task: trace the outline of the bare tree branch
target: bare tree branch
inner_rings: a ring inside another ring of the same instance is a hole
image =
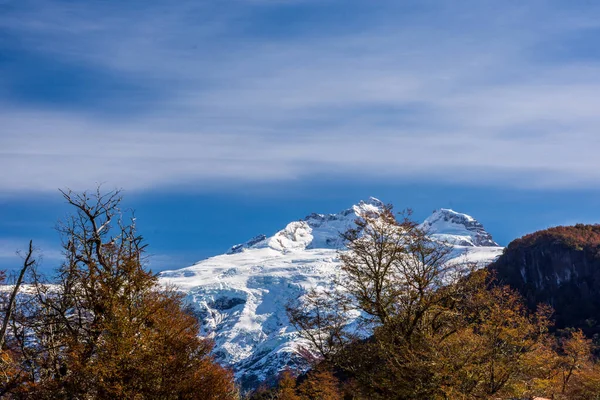
[[[6,312],[3,321],[2,325],[0,328],[0,350],[3,347],[5,339],[6,332],[14,307],[19,289],[22,283],[25,274],[29,267],[30,267],[36,262],[33,256],[33,248],[32,241],[30,240],[27,254],[25,258],[19,275],[9,299]]]

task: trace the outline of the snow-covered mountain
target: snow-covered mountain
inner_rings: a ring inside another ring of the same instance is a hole
[[[443,208],[435,211],[432,215],[425,220],[421,226],[429,232],[434,237],[455,245],[471,247],[471,246],[498,247],[499,245],[493,241],[492,237],[477,220],[468,215],[456,212],[452,210]]]
[[[222,364],[232,366],[240,383],[250,389],[266,379],[275,375],[288,365],[302,365],[302,359],[296,354],[300,339],[286,317],[285,306],[290,300],[299,298],[309,287],[331,287],[334,275],[339,273],[338,252],[344,248],[339,234],[353,226],[355,219],[366,214],[378,214],[384,204],[373,197],[337,214],[312,214],[301,220],[292,222],[272,236],[259,235],[245,243],[234,246],[226,254],[209,258],[187,268],[163,272],[160,277],[163,284],[173,284],[186,293],[186,297],[203,323],[203,333],[215,339],[215,356]],[[470,261],[486,264],[496,259],[503,251],[478,222],[468,215],[443,209],[436,212],[421,225],[433,235],[454,245],[454,261]]]

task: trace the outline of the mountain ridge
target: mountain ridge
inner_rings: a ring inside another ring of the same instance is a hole
[[[385,207],[384,203],[375,197],[371,197],[367,200],[360,202],[347,209],[335,214],[324,214],[312,213],[302,219],[290,222],[285,228],[275,233],[271,238],[263,234],[258,235],[243,243],[233,245],[226,254],[233,254],[238,253],[246,249],[267,246],[277,249],[284,250],[290,247],[309,248],[330,248],[343,249],[343,242],[340,237],[342,233],[352,226],[356,218],[369,214],[376,215]],[[470,216],[447,208],[439,208],[419,226],[436,238],[456,245],[477,247],[482,246],[499,247],[492,237],[477,220]],[[298,243],[284,243],[280,240],[287,239]],[[321,229],[316,238],[313,233],[315,229]],[[268,241],[274,238],[280,239],[278,243]]]

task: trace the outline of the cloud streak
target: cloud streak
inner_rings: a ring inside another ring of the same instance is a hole
[[[324,176],[369,179],[429,179],[447,182],[540,187],[592,186],[600,182],[599,135],[600,58],[565,53],[562,47],[597,40],[598,10],[562,9],[548,2],[520,5],[467,2],[451,6],[443,2],[415,3],[382,2],[379,10],[366,10],[356,2],[305,2],[229,1],[219,7],[210,2],[178,2],[177,6],[152,5],[122,9],[113,3],[27,2],[9,9],[0,20],[0,29],[16,40],[0,44],[60,61],[54,68],[81,68],[80,81],[60,81],[47,92],[35,94],[45,102],[28,101],[27,95],[17,96],[21,87],[12,82],[7,96],[0,95],[0,168],[11,173],[0,176],[1,192],[44,191],[66,186],[81,189],[100,181],[134,190],[209,182],[268,182]],[[89,88],[108,87],[94,103],[85,102],[95,94],[83,89],[62,102],[53,101],[64,85],[86,85],[85,77],[100,79]],[[9,86],[19,66],[0,66],[0,88]]]

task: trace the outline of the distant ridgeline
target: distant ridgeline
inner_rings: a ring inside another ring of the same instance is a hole
[[[499,283],[508,284],[519,291],[525,298],[529,307],[533,308],[539,303],[549,303],[555,310],[556,328],[574,327],[580,328],[589,335],[600,333],[600,225],[578,225],[552,228],[527,235],[510,243],[502,256],[488,267],[496,271]]]

